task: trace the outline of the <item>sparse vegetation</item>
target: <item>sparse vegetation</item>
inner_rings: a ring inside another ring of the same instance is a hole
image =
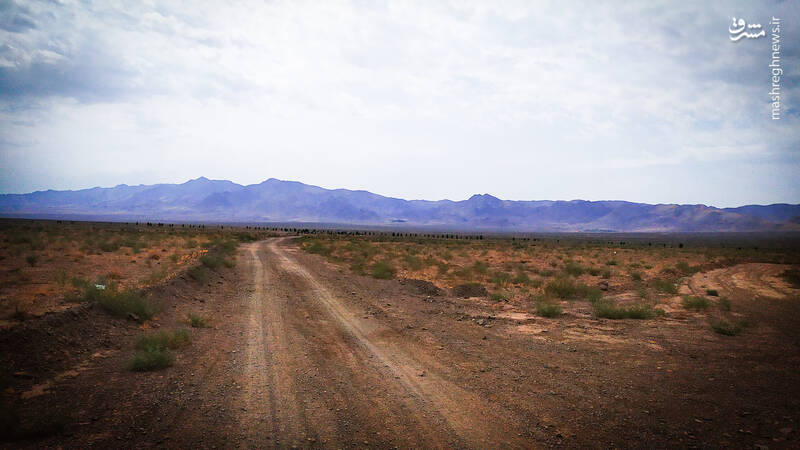
[[[726,297],[723,297],[719,298],[718,303],[719,308],[725,311],[730,311],[731,309],[731,305],[730,300]]]
[[[141,320],[151,319],[158,309],[157,306],[137,293],[131,290],[120,291],[112,286],[107,286],[106,289],[99,289],[93,286],[90,286],[85,289],[82,300],[97,303],[110,313],[117,316],[124,317],[131,315]]]
[[[181,328],[177,329],[169,330],[162,330],[148,334],[138,339],[136,343],[136,350],[143,350],[149,348],[167,349],[170,350],[179,348],[190,343],[190,338],[188,330]]]
[[[326,246],[319,242],[313,242],[305,248],[309,253],[318,254],[323,256],[327,256],[331,254],[332,249]]]
[[[716,333],[728,336],[735,336],[739,334],[747,327],[748,323],[744,320],[739,320],[735,322],[729,322],[725,320],[717,320],[712,323],[711,326]]]
[[[218,267],[231,265],[234,260],[231,256],[239,242],[275,235],[274,231],[261,230],[257,231],[188,225],[141,223],[101,223],[54,221],[39,221],[4,219],[0,223],[0,260],[8,270],[0,271],[0,297],[9,301],[0,302],[0,319],[16,315],[15,306],[22,310],[21,314],[36,316],[59,308],[62,299],[73,302],[84,301],[86,287],[96,283],[101,276],[114,283],[118,292],[137,291],[177,276],[199,263],[202,256],[209,254],[217,261],[206,261]],[[202,269],[195,269],[187,275],[192,279],[206,280]]]
[[[495,292],[491,294],[490,299],[495,302],[503,301],[507,300],[508,295],[502,292]]]
[[[148,348],[147,349],[136,351],[128,362],[128,369],[132,371],[147,371],[160,370],[172,366],[174,362],[174,356],[168,349]]]
[[[598,288],[593,288],[580,283],[574,282],[568,278],[557,278],[549,282],[545,286],[545,293],[550,296],[561,299],[586,299],[591,301],[595,301],[601,297],[602,293]]]
[[[675,265],[675,269],[681,274],[686,275],[691,275],[700,271],[700,266],[691,266],[688,262],[684,261],[680,261]]]
[[[575,276],[579,276],[586,272],[585,268],[578,264],[571,261],[565,262],[564,272],[570,275]]]
[[[593,310],[595,316],[601,318],[606,318],[615,320],[624,319],[650,319],[656,317],[660,312],[647,305],[634,305],[626,307],[618,306],[613,302],[609,300],[601,300],[594,303]]]
[[[682,305],[685,309],[698,311],[707,309],[710,305],[710,301],[704,297],[687,295],[682,298]]]
[[[561,307],[557,304],[541,301],[536,304],[536,311],[538,315],[545,317],[552,318],[560,316],[563,312]]]
[[[668,279],[660,278],[656,278],[649,282],[655,290],[661,292],[669,294],[678,294],[678,287],[675,281]]]
[[[187,270],[187,273],[190,278],[198,282],[203,283],[207,281],[209,276],[206,267],[202,265],[194,266]]]
[[[175,358],[170,350],[173,350],[189,344],[190,340],[188,331],[184,329],[177,329],[175,330],[163,330],[141,337],[136,343],[136,352],[128,362],[128,369],[134,371],[147,371],[158,370],[170,367],[173,363]]]
[[[219,254],[206,254],[201,257],[201,262],[204,266],[210,268],[208,269],[216,270],[221,267],[233,267],[233,263]]]
[[[206,318],[202,316],[192,313],[188,313],[188,319],[191,327],[196,328],[204,328],[208,327],[208,322]]]
[[[394,266],[388,261],[379,261],[373,265],[371,272],[372,277],[379,279],[389,279],[393,278],[396,274],[396,270]]]

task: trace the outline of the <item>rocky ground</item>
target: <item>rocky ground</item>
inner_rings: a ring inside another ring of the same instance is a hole
[[[797,447],[800,413],[800,321],[797,292],[776,276],[787,267],[767,264],[740,265],[698,273],[680,286],[688,294],[714,287],[731,300],[731,310],[757,319],[738,337],[713,333],[705,315],[681,310],[647,321],[598,319],[577,307],[552,320],[536,316],[517,305],[480,298],[458,298],[418,280],[381,280],[353,275],[319,256],[306,254],[291,239],[281,238],[240,246],[235,268],[218,270],[204,285],[179,277],[147,291],[165,307],[156,320],[141,323],[111,316],[88,304],[28,321],[0,335],[0,363],[3,368],[3,447],[178,447],[182,448],[283,447],[615,447]],[[178,351],[175,366],[156,372],[131,372],[125,368],[136,338],[154,328],[185,327],[189,312],[209,317],[211,327],[190,329],[192,344]]]

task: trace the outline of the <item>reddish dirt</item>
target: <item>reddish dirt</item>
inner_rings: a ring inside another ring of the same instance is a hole
[[[50,436],[3,442],[3,447],[173,447],[182,448],[283,447],[468,447],[472,448],[605,447],[797,447],[800,413],[800,344],[797,293],[774,276],[785,267],[737,266],[695,275],[683,288],[692,291],[716,287],[731,300],[732,312],[761,313],[744,334],[732,337],[713,334],[704,315],[691,313],[650,321],[596,319],[578,309],[553,320],[534,316],[513,306],[484,299],[420,294],[414,283],[354,276],[317,256],[304,253],[289,239],[279,238],[240,247],[236,270],[222,271],[204,287],[179,278],[149,292],[167,307],[156,323],[165,328],[182,324],[188,311],[210,316],[213,328],[192,330],[193,345],[180,351],[175,366],[159,372],[135,373],[124,370],[136,337],[143,333],[141,324],[109,317],[92,307],[46,315],[0,337],[7,402],[17,403],[21,423],[28,426],[50,409],[65,419],[63,429]],[[780,299],[766,296],[770,289],[785,294]]]

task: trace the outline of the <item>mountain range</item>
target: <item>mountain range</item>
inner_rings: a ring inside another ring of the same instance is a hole
[[[404,227],[427,227],[443,229],[500,231],[568,231],[669,232],[800,231],[800,205],[783,204],[742,206],[737,208],[717,208],[703,205],[647,204],[622,201],[518,201],[502,200],[487,194],[475,195],[464,201],[441,200],[437,201],[397,199],[359,190],[327,189],[298,182],[269,179],[261,183],[243,186],[226,180],[212,180],[202,177],[180,184],[126,185],[70,191],[39,191],[27,194],[0,194],[0,213],[3,217],[54,218],[95,220],[245,223],[287,223],[292,222]]]

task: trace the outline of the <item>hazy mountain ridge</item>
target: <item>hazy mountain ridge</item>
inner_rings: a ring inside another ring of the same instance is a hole
[[[101,216],[129,220],[231,222],[319,222],[370,225],[407,225],[490,230],[526,231],[731,231],[800,230],[800,205],[779,204],[763,206],[757,205],[721,209],[703,205],[647,204],[619,201],[516,201],[502,200],[487,194],[475,195],[464,201],[402,200],[368,192],[342,189],[330,190],[297,182],[269,179],[261,183],[244,186],[225,180],[211,180],[202,177],[180,184],[165,184],[130,186],[120,185],[110,188],[94,188],[75,191],[42,191],[26,194],[0,194],[0,214],[7,216]]]

